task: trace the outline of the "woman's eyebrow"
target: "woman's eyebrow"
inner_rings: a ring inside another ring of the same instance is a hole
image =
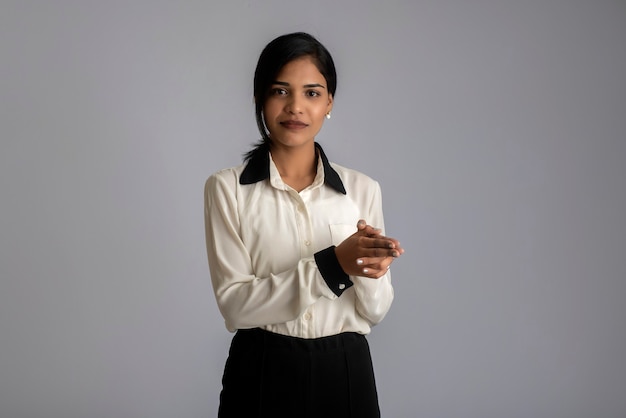
[[[316,88],[316,87],[320,88],[324,88],[326,87],[322,85],[317,83],[313,83],[311,84],[307,84],[302,87],[307,88]],[[286,82],[276,80],[271,83],[275,85],[290,86],[290,84]]]

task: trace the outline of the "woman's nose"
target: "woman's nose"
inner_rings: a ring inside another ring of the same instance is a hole
[[[297,114],[302,113],[302,107],[301,98],[298,97],[294,95],[290,99],[287,104],[286,109],[288,113],[293,114]]]

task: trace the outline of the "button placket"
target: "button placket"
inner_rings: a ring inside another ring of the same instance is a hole
[[[310,222],[306,205],[303,199],[298,195],[298,202],[296,208],[298,219],[298,223],[301,227],[300,231],[301,231],[302,254],[305,256],[310,256],[312,255],[310,247],[312,243],[310,238],[311,234],[311,229]]]
[[[315,327],[314,321],[314,317],[311,306],[304,313],[301,317],[300,324],[303,335],[305,335],[309,337],[313,337],[315,333],[314,331]]]

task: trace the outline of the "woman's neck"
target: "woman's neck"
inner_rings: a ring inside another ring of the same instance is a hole
[[[314,180],[317,173],[317,157],[314,142],[301,147],[280,147],[272,146],[270,149],[274,163],[284,182],[299,192],[311,184]]]

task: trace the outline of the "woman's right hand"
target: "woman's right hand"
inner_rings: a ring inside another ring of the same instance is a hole
[[[366,224],[365,220],[360,220],[357,224],[357,232],[347,238],[335,248],[335,252],[340,265],[346,274],[350,275],[367,277],[376,279],[381,277],[386,273],[394,259],[403,254],[404,250],[400,245],[399,241],[393,238],[381,235],[381,230]]]

